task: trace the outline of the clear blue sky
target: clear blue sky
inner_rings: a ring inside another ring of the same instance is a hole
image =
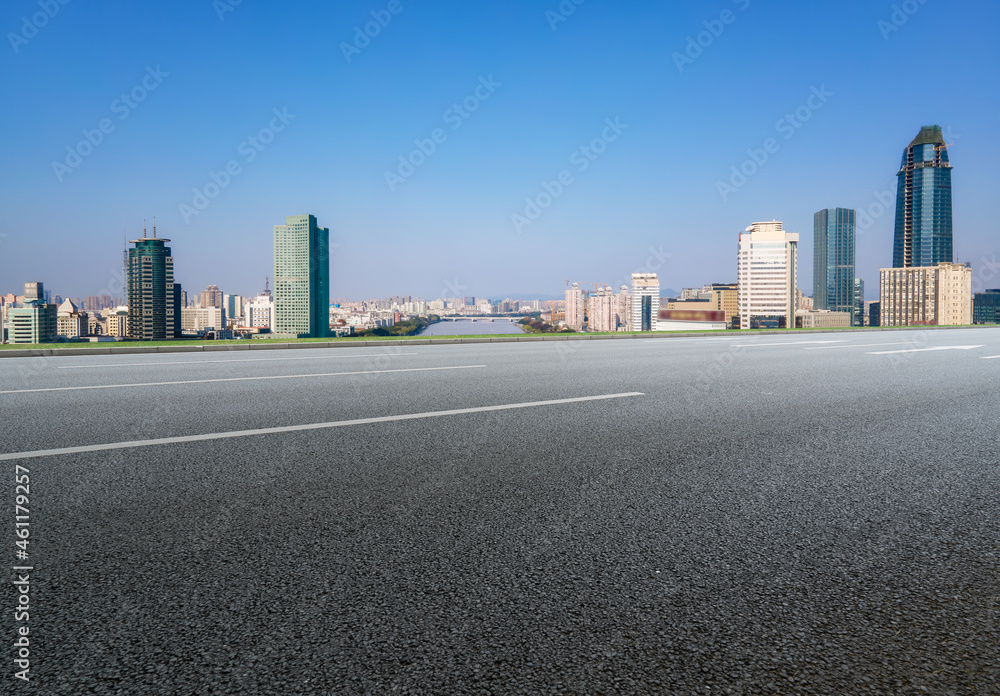
[[[0,206],[0,292],[16,291],[29,279],[65,296],[86,296],[115,285],[123,236],[140,236],[143,219],[156,216],[160,235],[172,238],[177,278],[192,293],[214,282],[226,292],[254,294],[272,271],[271,229],[288,215],[311,212],[332,232],[331,293],[336,297],[560,294],[564,279],[616,283],[647,266],[651,248],[670,257],[656,263],[664,288],[735,280],[737,234],[753,221],[778,218],[801,237],[799,287],[812,294],[812,214],[823,207],[869,208],[880,190],[893,195],[901,151],[924,124],[941,124],[952,134],[955,254],[977,266],[1000,255],[995,206],[1000,155],[998,76],[1000,5],[988,0],[910,0],[913,15],[892,25],[893,3],[856,0],[817,3],[753,0],[671,3],[587,0],[558,23],[559,0],[496,2],[401,0],[389,24],[348,62],[343,47],[389,0],[245,0],[221,13],[230,0],[68,2],[43,23],[39,0],[7,0],[0,11],[2,80]],[[893,214],[890,210],[868,227],[858,240],[858,272],[874,296],[878,267],[891,265]],[[518,232],[511,218],[565,169],[574,180],[539,218]],[[745,184],[723,200],[716,186],[770,137],[780,146]],[[443,137],[432,155],[392,192],[384,174],[440,127]],[[240,171],[197,216],[181,210],[232,160]],[[682,71],[674,56],[727,9],[729,22]],[[629,126],[584,170],[574,152],[602,135],[607,118]],[[294,116],[250,162],[247,139],[273,123],[275,108]],[[498,85],[467,119],[447,111],[491,78]],[[104,119],[110,133],[78,162],[66,153]],[[801,107],[811,116],[791,133],[779,120]],[[151,90],[131,106],[117,99],[134,89],[142,97],[144,77]],[[817,110],[806,106],[814,87],[830,94]]]

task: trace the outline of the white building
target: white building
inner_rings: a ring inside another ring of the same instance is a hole
[[[274,304],[270,292],[266,291],[256,296],[251,300],[244,302],[243,309],[243,325],[249,328],[253,328],[273,330],[274,324]]]
[[[964,264],[943,262],[936,266],[926,267],[888,268],[880,270],[880,306],[881,326],[952,325],[967,325],[972,323],[972,269]]]
[[[739,238],[738,271],[740,328],[794,328],[796,307],[798,234],[786,233],[779,221],[753,223]]]
[[[798,310],[796,313],[796,324],[799,328],[810,329],[851,327],[851,312],[845,312],[825,310]]]
[[[631,306],[629,326],[629,331],[657,331],[657,324],[660,308],[660,286],[657,274],[653,273],[632,273]]]

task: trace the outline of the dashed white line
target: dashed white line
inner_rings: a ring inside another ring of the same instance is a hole
[[[0,394],[11,394],[72,391],[162,386],[247,381],[256,381],[290,379],[299,379],[344,376],[374,374],[381,374],[436,371],[485,368],[486,364],[457,366],[380,370],[375,370],[297,375],[286,375],[228,378],[145,383],[46,388],[0,391]]]
[[[993,359],[1000,359],[1000,355],[995,355],[997,356],[985,356],[981,358],[984,359],[988,359],[986,360]]]
[[[93,365],[80,365],[60,366],[56,369],[70,369],[74,370],[81,369],[132,367],[146,367],[168,365],[192,365],[213,364],[246,363],[274,361],[309,360],[336,358],[387,357],[411,356],[419,353],[396,353],[390,354],[386,353],[380,354],[368,353],[370,354],[338,355],[323,355],[275,358],[238,359],[216,360],[198,360],[144,363],[117,363]]]
[[[14,453],[0,454],[0,461],[34,458],[176,444],[265,435],[311,431],[358,425],[384,423],[459,415],[559,405],[643,396],[641,392],[632,392],[582,397],[438,411],[300,425],[196,435],[132,441]]]
[[[949,350],[968,350],[986,347],[983,345],[968,345],[966,346],[945,346],[925,348],[906,349],[902,350],[887,351],[869,352],[868,355],[882,355],[908,353],[944,351]]]

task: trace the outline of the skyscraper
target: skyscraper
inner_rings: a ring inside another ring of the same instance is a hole
[[[274,293],[275,315],[273,332],[280,335],[302,337],[325,337],[329,335],[329,230],[318,226],[314,215],[287,216],[286,225],[274,225],[274,244],[275,274]]]
[[[813,309],[825,310],[854,313],[855,301],[855,210],[836,208],[822,210],[814,214],[814,238]]]
[[[929,267],[953,260],[951,166],[941,126],[924,126],[917,136],[904,151],[898,176],[893,261],[894,268]]]
[[[656,331],[660,308],[660,286],[657,274],[653,273],[632,273],[631,301],[631,315],[629,323],[629,330],[635,332]]]
[[[179,304],[179,292],[175,294],[172,251],[165,244],[171,240],[156,237],[156,229],[154,225],[152,238],[148,238],[144,229],[144,238],[129,241],[135,246],[127,252],[128,338],[142,340],[162,340],[176,337],[180,309]]]
[[[795,324],[797,277],[797,256],[798,234],[784,232],[782,221],[755,222],[740,235],[738,259],[738,301],[741,329],[762,328],[793,328]]]
[[[863,279],[856,278],[853,285],[854,295],[854,310],[852,316],[852,326],[865,327],[865,287]]]

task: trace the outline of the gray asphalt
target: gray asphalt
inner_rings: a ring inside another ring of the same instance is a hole
[[[15,464],[31,469],[32,687],[11,680],[13,615],[5,610],[5,690],[58,694],[1000,694],[1000,358],[1000,329],[622,341],[429,346],[226,354],[64,357],[0,360],[1,453],[26,457],[0,462],[7,484],[3,509],[13,517]],[[322,429],[28,458],[33,451],[633,392],[640,396]],[[950,347],[983,347],[877,355],[871,352]],[[13,567],[12,523],[3,524]],[[31,391],[109,385],[115,388]]]

